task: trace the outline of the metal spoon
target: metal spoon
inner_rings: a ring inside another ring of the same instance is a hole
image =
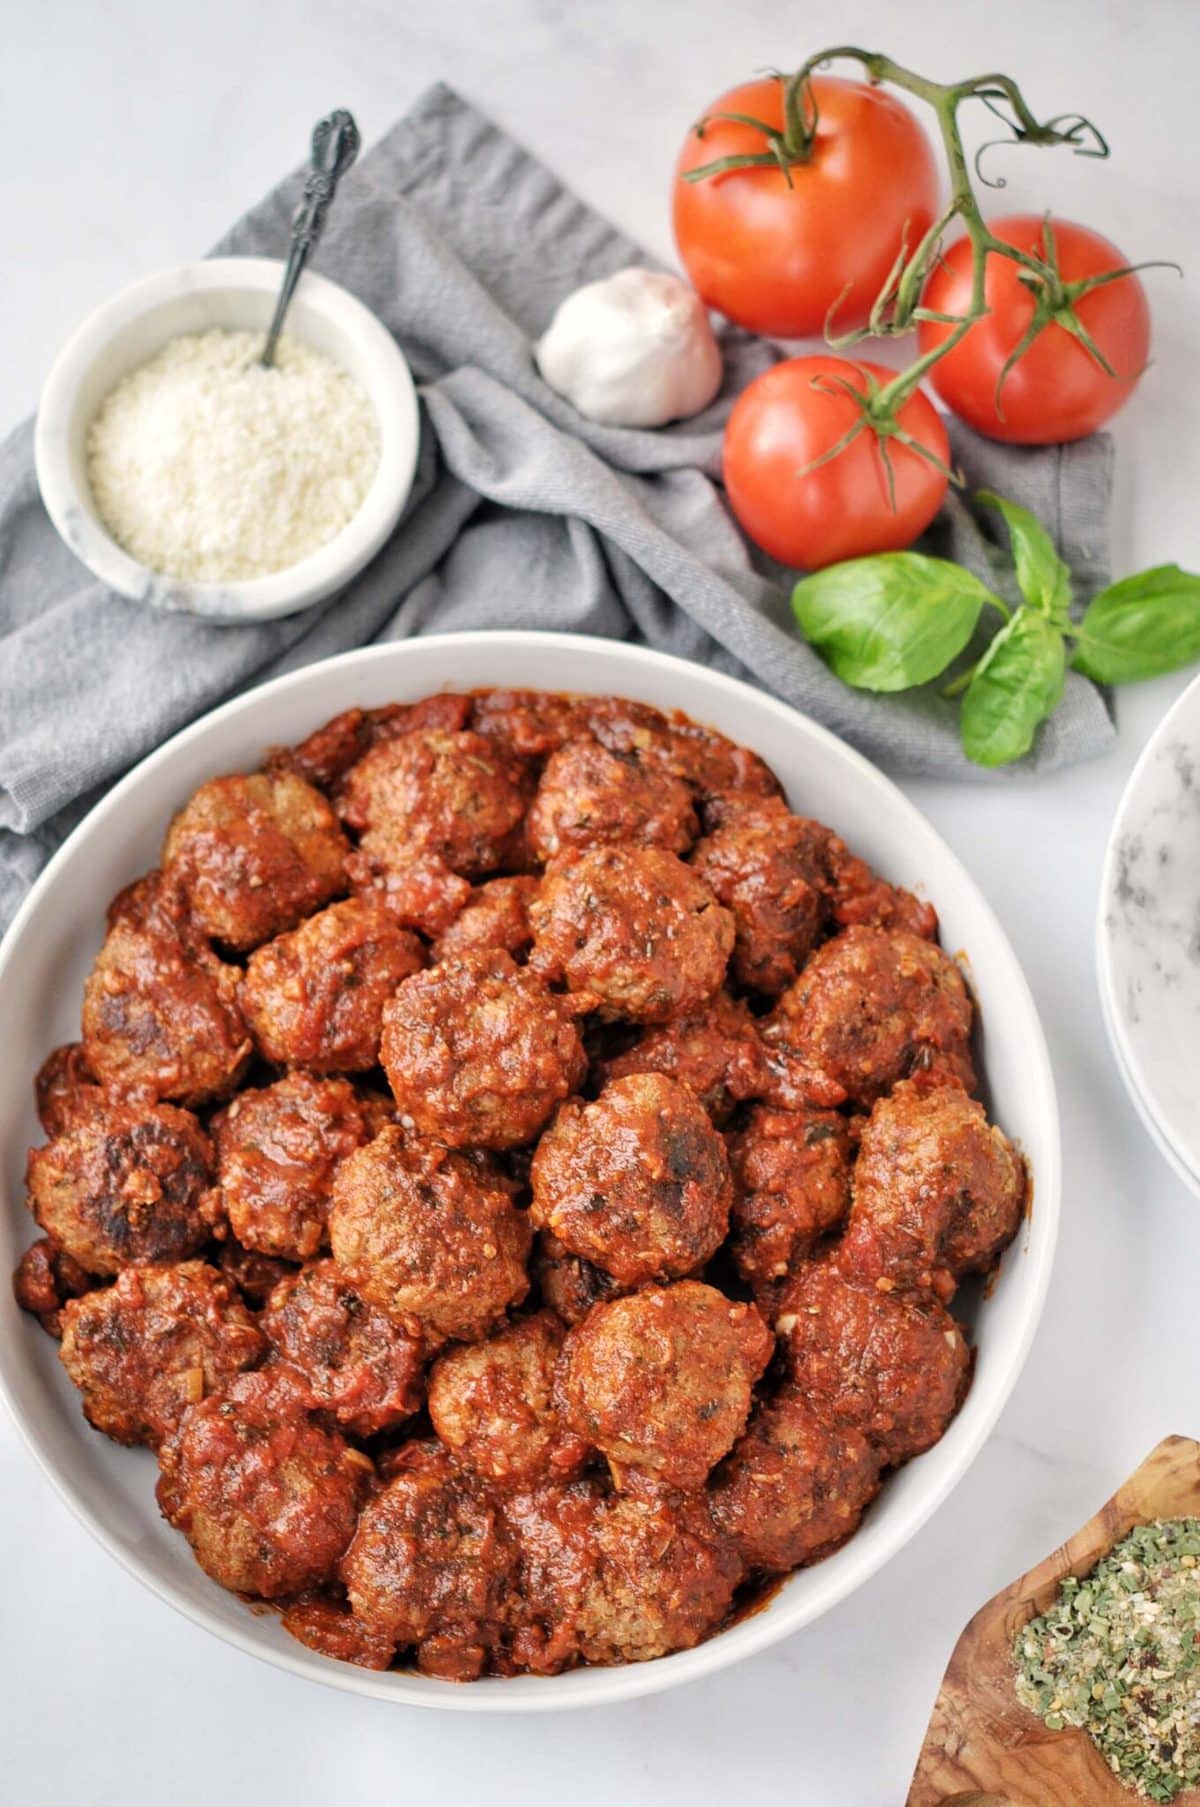
[[[294,212],[286,267],[276,307],[258,363],[264,367],[272,367],[285,316],[306,261],[319,238],[338,182],[355,161],[361,142],[357,126],[349,111],[339,108],[316,123],[311,139],[311,161],[302,200]]]

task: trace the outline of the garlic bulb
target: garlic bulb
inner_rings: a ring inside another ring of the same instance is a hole
[[[722,360],[705,307],[693,289],[674,275],[632,267],[576,290],[561,303],[534,353],[543,379],[587,417],[602,424],[646,428],[696,414],[712,401],[722,384]]]

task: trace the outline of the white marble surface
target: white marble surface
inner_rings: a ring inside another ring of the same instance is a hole
[[[161,1606],[107,1560],[70,1518],[0,1419],[0,1540],[7,1592],[0,1620],[0,1730],[5,1798],[40,1807],[62,1802],[299,1807],[433,1794],[508,1803],[708,1803],[738,1790],[812,1807],[899,1807],[949,1646],[973,1608],[1076,1526],[1164,1432],[1200,1432],[1194,1274],[1200,1258],[1199,1209],[1152,1146],[1123,1091],[1103,1033],[1093,967],[1094,915],[1104,840],[1126,774],[1182,679],[1151,683],[1122,699],[1120,742],[1103,761],[1048,779],[969,788],[924,782],[909,787],[988,891],[1023,959],[1047,1024],[1061,1092],[1067,1163],[1063,1237],[1049,1307],[1026,1373],[992,1441],[950,1503],[875,1584],[813,1629],[743,1667],[671,1696],[558,1721],[475,1721],[388,1710],[290,1680],[220,1646]],[[436,76],[454,79],[627,228],[664,252],[666,174],[681,130],[727,81],[849,33],[937,74],[1008,68],[1045,113],[1083,106],[1106,127],[1115,150],[1111,165],[1028,151],[1007,155],[1004,206],[1055,207],[1102,227],[1134,258],[1174,254],[1190,266],[1188,282],[1153,276],[1157,363],[1118,425],[1117,570],[1169,559],[1200,567],[1193,447],[1200,394],[1196,221],[1200,213],[1192,70],[1200,53],[1200,13],[1186,0],[922,1],[904,12],[875,0],[821,13],[748,0],[467,0],[441,10],[402,2],[206,0],[190,8],[132,0],[48,0],[7,11],[4,34],[5,142],[0,188],[7,252],[0,292],[0,420],[26,413],[60,337],[99,299],[134,276],[201,249],[301,151],[309,120],[332,104],[350,104],[370,137]]]

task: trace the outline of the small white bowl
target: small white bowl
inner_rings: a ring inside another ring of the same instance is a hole
[[[220,584],[188,582],[153,571],[128,555],[100,522],[87,477],[86,432],[105,398],[123,377],[152,358],[171,338],[217,328],[267,331],[285,266],[279,261],[259,258],[223,258],[172,267],[133,284],[92,313],[65,344],[44,385],[36,422],[35,457],[38,482],[47,511],[64,542],[103,583],[123,595],[166,610],[192,612],[228,624],[288,615],[320,600],[344,586],[374,556],[396,527],[412,486],[419,444],[419,413],[407,361],[389,332],[370,310],[337,283],[306,271],[287,314],[287,334],[332,358],[357,381],[371,401],[379,425],[380,457],[374,479],[358,512],[332,540],[292,566],[266,577]]]

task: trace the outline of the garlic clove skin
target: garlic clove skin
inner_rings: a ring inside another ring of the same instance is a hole
[[[650,429],[701,412],[719,392],[723,375],[722,359],[705,306],[691,287],[676,276],[634,267],[577,289],[560,304],[544,336],[534,348],[538,368],[545,382],[574,405],[578,412],[599,424]]]

